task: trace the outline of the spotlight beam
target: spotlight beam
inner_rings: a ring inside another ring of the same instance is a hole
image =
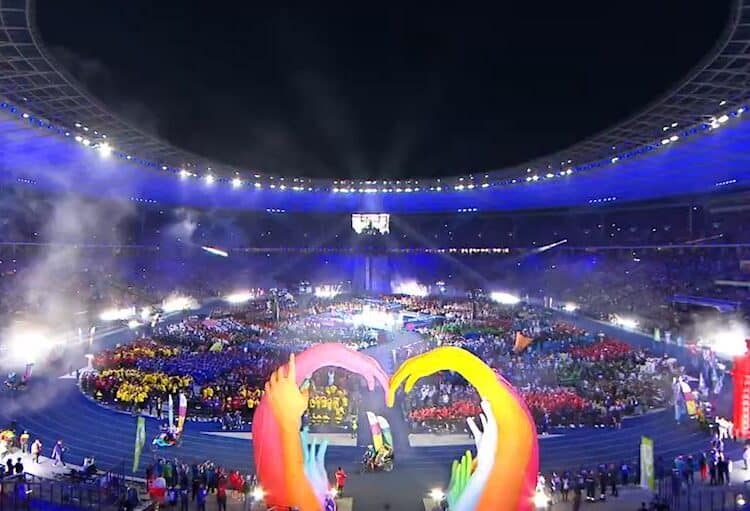
[[[541,253],[556,247],[567,243],[569,241],[566,239],[562,239],[562,240],[543,246],[538,248],[531,252],[536,253]]]
[[[228,252],[225,251],[214,247],[206,246],[201,246],[202,249],[210,254],[220,256],[225,258],[229,256]]]

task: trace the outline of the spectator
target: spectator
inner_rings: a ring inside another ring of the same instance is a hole
[[[337,494],[342,497],[346,481],[348,476],[344,470],[339,466],[335,473],[336,486]]]
[[[42,449],[42,444],[40,440],[36,438],[31,447],[31,452],[33,461],[38,464]]]
[[[55,467],[59,462],[65,468],[65,463],[63,457],[65,450],[66,450],[63,444],[62,440],[58,440],[54,446],[52,453],[52,457],[54,461]]]

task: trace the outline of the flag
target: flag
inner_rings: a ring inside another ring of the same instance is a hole
[[[376,416],[373,412],[367,411],[366,414],[372,435],[373,445],[376,451],[381,451],[383,446],[383,438],[381,429]]]
[[[654,457],[653,446],[653,440],[648,437],[642,436],[640,448],[640,467],[641,479],[640,484],[642,488],[647,489],[651,491],[655,491]]]
[[[137,422],[134,453],[134,458],[132,472],[135,473],[137,472],[139,466],[140,456],[146,440],[145,423],[145,418],[141,416],[137,418]]]
[[[673,384],[673,397],[674,405],[675,421],[679,423],[682,417],[685,413],[685,402],[683,393],[681,391],[681,386],[675,377]]]
[[[92,346],[94,339],[96,330],[96,326],[92,326],[89,333],[89,346]]]
[[[689,417],[694,418],[697,413],[697,405],[695,401],[693,393],[689,385],[686,381],[682,380],[679,383],[680,389],[682,393],[684,399],[686,412]]]
[[[169,394],[168,399],[168,422],[170,429],[174,424],[174,406],[173,399],[171,394]]]
[[[386,418],[382,416],[377,416],[377,420],[382,433],[384,443],[392,448],[394,447],[393,439],[391,431],[390,425]]]
[[[186,417],[187,409],[187,399],[184,393],[180,393],[179,396],[178,419],[177,428],[178,434],[181,434],[183,430]]]
[[[532,343],[533,339],[524,335],[519,331],[517,331],[515,337],[515,343],[513,349],[514,353],[521,353]]]

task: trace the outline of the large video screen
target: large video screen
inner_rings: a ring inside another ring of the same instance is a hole
[[[387,234],[389,231],[389,223],[390,215],[381,213],[382,214],[352,214],[352,227],[355,232],[359,234]]]

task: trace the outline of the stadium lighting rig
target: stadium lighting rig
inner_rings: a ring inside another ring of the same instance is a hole
[[[165,313],[169,313],[195,309],[199,308],[199,305],[196,299],[192,297],[177,294],[167,297],[162,303],[162,309]]]
[[[613,316],[612,323],[623,328],[633,330],[637,328],[639,324],[638,320],[634,318],[622,316],[615,314]]]
[[[112,148],[108,143],[104,142],[105,143],[98,144],[96,148],[101,156],[106,158],[112,155]]]
[[[114,308],[105,310],[100,313],[99,318],[102,321],[118,321],[127,320],[134,317],[136,313],[135,307],[129,307],[120,309]]]
[[[66,343],[59,335],[47,330],[40,326],[21,323],[16,323],[11,325],[10,329],[4,333],[5,339],[2,348],[4,362],[12,364],[33,364],[43,360],[56,349]]]
[[[505,305],[515,305],[521,302],[520,297],[513,295],[509,293],[500,291],[490,293],[490,298],[494,301],[500,304]]]
[[[257,294],[249,290],[245,290],[232,293],[224,297],[225,301],[231,304],[240,304],[245,303],[256,298]]]
[[[399,281],[391,283],[392,293],[399,295],[404,295],[416,297],[425,297],[429,295],[429,291],[428,287],[414,280],[408,280],[404,281]]]
[[[445,191],[466,192],[476,189],[480,191],[503,186],[541,182],[566,178],[576,173],[601,168],[670,145],[696,134],[718,129],[734,118],[739,118],[747,109],[746,104],[728,109],[726,99],[718,103],[721,111],[712,116],[704,116],[704,121],[690,127],[682,127],[676,122],[662,126],[665,136],[671,130],[681,130],[623,153],[616,153],[596,161],[583,162],[573,167],[571,158],[560,162],[560,170],[555,170],[548,164],[543,170],[528,168],[525,175],[510,177],[500,177],[487,174],[458,177],[454,184],[443,185],[440,179],[431,180],[432,186],[420,185],[418,180],[395,181],[398,186],[393,187],[393,181],[361,180],[337,180],[323,186],[313,187],[311,179],[293,178],[294,185],[270,184],[276,177],[267,175],[269,188],[275,191],[318,192],[374,194],[381,193],[441,192]],[[94,128],[79,122],[74,123],[75,129],[56,125],[6,101],[0,101],[0,110],[6,111],[34,127],[47,130],[64,137],[72,138],[83,147],[95,150],[103,157],[115,156],[145,166],[173,173],[183,180],[189,177],[200,177],[196,173],[161,162],[154,162],[114,149],[105,135]],[[240,188],[244,182],[238,177],[230,178],[214,177],[209,167],[203,179],[208,186],[217,183],[227,184],[233,188]],[[260,174],[254,173],[253,189],[258,190],[264,188]],[[612,145],[613,151],[619,146]],[[280,176],[277,181],[285,181]]]
[[[699,339],[699,345],[709,347],[718,354],[728,358],[739,356],[744,354],[747,350],[746,339],[750,339],[750,327],[744,321],[731,321],[720,322],[710,321],[706,321],[698,325],[697,331]]]
[[[577,304],[571,302],[569,302],[565,304],[564,303],[563,310],[570,313],[577,311],[579,307],[578,306]]]

